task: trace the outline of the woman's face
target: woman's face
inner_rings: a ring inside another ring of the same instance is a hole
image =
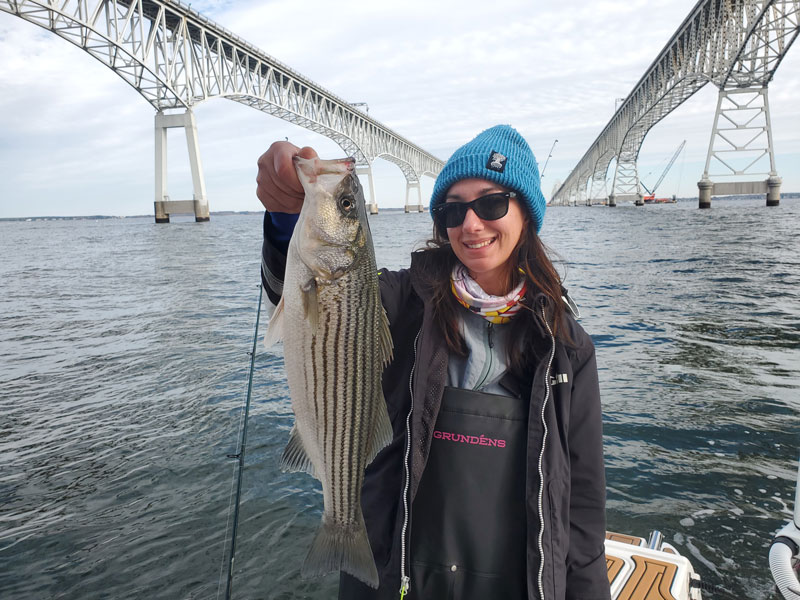
[[[526,225],[525,213],[515,198],[510,198],[508,213],[502,218],[495,220],[481,220],[472,209],[468,209],[464,221],[460,226],[447,228],[447,234],[452,247],[457,257],[484,291],[493,295],[504,295],[510,291],[507,287],[508,261],[520,238],[523,229]],[[461,180],[454,184],[447,193],[445,202],[469,202],[487,194],[506,191],[501,185],[486,180],[473,178]]]

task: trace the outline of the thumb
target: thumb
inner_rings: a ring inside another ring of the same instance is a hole
[[[309,159],[318,158],[318,153],[311,147],[307,146],[302,148],[298,151],[296,155],[304,159]]]

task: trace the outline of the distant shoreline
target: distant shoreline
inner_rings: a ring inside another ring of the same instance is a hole
[[[63,216],[52,215],[48,216],[5,217],[0,217],[0,221],[38,221],[61,220],[100,220],[125,219],[154,218],[154,214],[143,214],[139,215],[85,215]],[[263,211],[214,211],[210,212],[211,216],[250,215],[265,213]],[[176,217],[189,217],[194,216],[190,213],[172,215]]]
[[[85,215],[63,216],[52,215],[46,216],[1,217],[0,222],[16,222],[66,220],[101,220],[154,218],[154,214],[143,214],[139,215]],[[259,211],[211,211],[209,216],[259,215],[264,215],[264,210]],[[404,212],[404,207],[387,207],[385,208],[380,208],[380,212]],[[175,217],[193,217],[191,213],[172,215]]]
[[[106,215],[42,216],[8,217],[0,217],[0,222],[22,222],[68,220],[97,220],[154,218],[154,214],[143,214],[141,215],[124,215],[120,216]],[[210,216],[256,215],[263,215],[264,211],[211,211]],[[765,194],[753,194],[749,195],[729,196],[713,196],[717,199],[734,200],[745,200],[763,198]],[[800,198],[800,192],[781,193],[781,200]],[[406,210],[402,207],[379,207],[380,212],[401,212]],[[682,197],[677,199],[678,202],[688,202],[697,201],[698,197]],[[177,217],[192,217],[190,213],[183,215],[173,215]]]

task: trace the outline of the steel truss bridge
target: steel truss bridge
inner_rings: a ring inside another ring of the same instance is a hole
[[[783,58],[800,32],[800,0],[700,0],[695,6],[551,199],[554,204],[587,204],[608,202],[611,207],[623,199],[641,205],[643,201],[636,161],[645,136],[652,127],[710,81],[720,90],[704,173],[698,184],[700,208],[709,208],[712,194],[767,193],[767,205],[778,205],[781,181],[775,167],[767,88]],[[612,160],[615,164],[611,195],[606,195],[606,177]]]
[[[155,216],[157,222],[168,222],[170,214],[193,212],[198,221],[208,220],[209,212],[197,139],[197,128],[192,108],[201,102],[218,97],[228,98],[326,136],[335,141],[346,154],[356,158],[357,172],[368,176],[372,212],[377,212],[371,166],[375,158],[383,158],[397,165],[406,179],[406,210],[422,210],[420,179],[423,175],[436,176],[445,163],[340,98],[183,4],[172,0],[0,0],[0,9],[44,28],[79,47],[111,69],[145,98],[155,109],[155,151],[156,157]],[[186,132],[193,183],[193,200],[171,201],[167,194],[166,129],[181,126]],[[416,189],[416,201],[410,199]]]

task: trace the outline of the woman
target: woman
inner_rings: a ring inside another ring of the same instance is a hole
[[[395,358],[384,371],[383,388],[394,430],[394,441],[367,467],[361,502],[381,585],[376,591],[344,573],[340,576],[340,599],[424,598],[495,599],[609,599],[604,547],[605,497],[600,400],[593,342],[564,307],[568,298],[538,236],[546,209],[535,159],[526,141],[511,127],[502,125],[486,130],[452,154],[436,181],[430,205],[435,233],[427,248],[413,253],[410,269],[380,273],[381,297],[390,322]],[[280,299],[287,244],[304,196],[291,162],[292,156],[315,157],[314,149],[278,142],[260,158],[257,195],[265,207],[262,277],[272,303]]]

